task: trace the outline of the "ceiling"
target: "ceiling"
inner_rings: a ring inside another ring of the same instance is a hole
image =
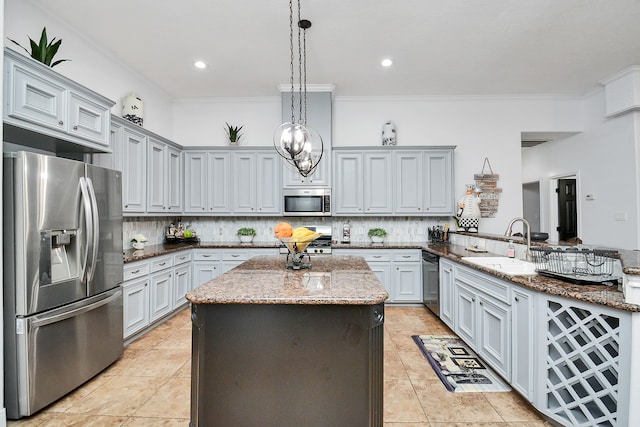
[[[640,63],[640,0],[302,0],[302,17],[311,20],[313,25],[307,32],[307,80],[309,84],[336,84],[335,94],[342,96],[476,95],[582,95],[597,87],[599,81],[631,65]],[[289,82],[289,5],[287,0],[120,0],[98,1],[76,0],[29,0],[49,13],[57,16],[175,98],[192,97],[273,96],[278,94],[278,85]],[[206,70],[195,70],[193,62],[199,59],[208,63]],[[379,62],[386,57],[393,58],[394,66],[382,68]]]

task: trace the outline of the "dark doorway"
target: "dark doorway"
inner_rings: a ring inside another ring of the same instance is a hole
[[[557,189],[556,189],[558,200],[558,238],[561,242],[577,236],[577,210],[576,187],[576,179],[559,179]]]

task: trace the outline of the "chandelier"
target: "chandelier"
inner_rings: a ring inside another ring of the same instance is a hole
[[[306,30],[311,27],[311,21],[304,19],[300,19],[300,0],[296,0],[297,8],[297,21],[298,32],[297,36],[298,64],[298,120],[296,121],[295,113],[294,62],[294,34],[293,17],[294,13],[293,0],[289,0],[289,15],[290,31],[289,35],[290,45],[290,80],[291,102],[291,121],[281,124],[275,131],[273,140],[274,146],[279,155],[284,158],[289,165],[294,168],[304,177],[311,175],[316,169],[322,157],[323,151],[323,141],[318,132],[307,126],[306,42]]]

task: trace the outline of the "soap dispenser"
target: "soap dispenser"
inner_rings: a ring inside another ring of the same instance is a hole
[[[509,240],[509,242],[507,254],[509,258],[515,258],[515,247],[513,241],[514,240]]]

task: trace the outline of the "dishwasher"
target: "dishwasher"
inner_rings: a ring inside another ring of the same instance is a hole
[[[423,304],[436,315],[439,316],[439,256],[424,250],[423,249],[422,254],[423,293]]]

